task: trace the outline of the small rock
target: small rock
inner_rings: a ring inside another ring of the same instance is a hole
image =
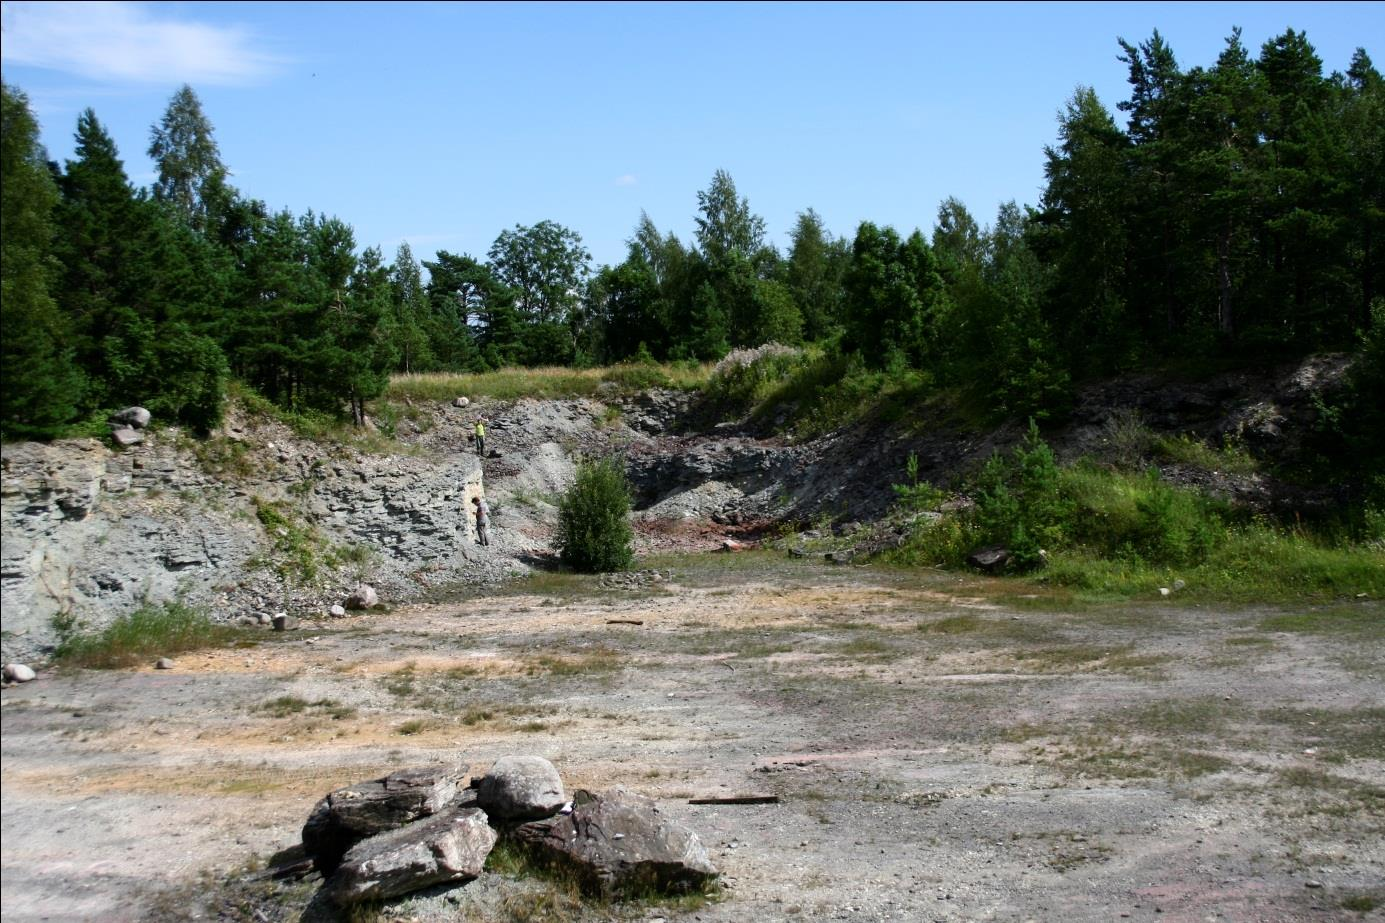
[[[1000,570],[1009,562],[1011,555],[1007,547],[999,545],[993,545],[977,549],[968,555],[967,562],[971,565],[984,571],[993,571]]]
[[[470,405],[470,400],[464,396],[460,396],[454,399],[453,403],[453,407],[464,408]]]
[[[31,681],[36,678],[36,674],[34,670],[26,664],[20,663],[13,663],[3,666],[3,678],[5,682],[23,683]]]
[[[330,607],[329,613],[332,617],[341,618],[346,616],[346,609],[339,604],[335,604]]]
[[[274,615],[272,619],[272,623],[274,631],[285,631],[293,627],[296,621],[286,613],[280,612]]]
[[[155,663],[155,668],[161,670],[166,670],[173,669],[175,665],[174,661],[171,659],[166,657],[162,657]]]
[[[1176,579],[1173,583],[1172,589],[1175,591],[1180,591],[1186,587],[1186,582],[1182,579]]]
[[[1305,882],[1305,887],[1311,889],[1320,889],[1324,887],[1322,882],[1315,880],[1309,880]]]
[[[1171,593],[1170,588],[1166,587],[1159,587],[1159,594],[1163,597],[1168,597]]]

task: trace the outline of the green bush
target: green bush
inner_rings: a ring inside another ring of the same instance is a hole
[[[90,633],[80,632],[71,620],[54,622],[60,636],[54,659],[69,665],[98,668],[118,668],[160,657],[223,643],[234,635],[234,629],[213,622],[207,615],[180,602],[167,602],[160,605],[146,605],[117,619],[100,632]]]
[[[575,481],[559,501],[559,531],[557,542],[563,562],[576,571],[595,573],[625,570],[633,559],[632,545],[633,533],[629,521],[631,502],[629,487],[621,467],[612,458],[579,463]]]
[[[1052,450],[1041,438],[1036,424],[1032,420],[1027,436],[1008,458],[998,455],[992,457],[980,474],[977,485],[976,523],[986,542],[1006,545],[1016,568],[1027,569],[1040,565],[1044,559],[1041,552],[1055,547],[1063,541],[1071,504],[1062,493],[1060,473]]]
[[[767,343],[753,349],[739,349],[730,353],[715,366],[704,392],[710,403],[730,409],[746,410],[765,398],[773,388],[804,362],[802,350],[773,343]]]

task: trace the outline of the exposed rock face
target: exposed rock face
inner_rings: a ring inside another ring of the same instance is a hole
[[[255,502],[282,502],[333,545],[359,544],[373,549],[371,582],[397,600],[426,589],[429,580],[461,579],[474,571],[464,498],[482,490],[480,462],[462,452],[442,459],[417,456],[359,456],[352,460],[334,459],[321,447],[280,437],[253,452],[253,470],[237,478],[207,471],[174,431],[145,431],[145,442],[118,452],[93,439],[40,443],[9,443],[0,448],[0,528],[0,611],[3,615],[3,657],[8,660],[39,660],[56,639],[49,620],[58,613],[78,613],[94,629],[148,600],[154,603],[181,598],[227,621],[274,610],[319,611],[340,600],[353,584],[294,584],[267,568],[247,568],[247,562],[264,558],[275,542],[255,518]],[[232,429],[226,445],[244,436]]]
[[[453,802],[469,768],[462,764],[450,767],[401,770],[379,779],[350,786],[332,792],[317,803],[303,829],[302,837],[305,850],[314,860],[316,867],[326,875],[331,874],[348,850],[363,839],[404,826],[423,817],[435,814]]]
[[[394,897],[440,883],[471,880],[479,875],[498,835],[488,825],[485,813],[477,808],[462,808],[449,811],[405,827],[365,839],[347,852],[328,886],[332,899],[343,905]]]
[[[477,804],[497,819],[532,819],[550,816],[559,810],[566,801],[560,777],[555,767],[547,760],[540,757],[506,757],[497,761],[478,784]]]
[[[599,795],[581,789],[575,794],[571,813],[521,825],[512,834],[539,858],[573,869],[578,874],[586,890],[610,896],[650,890],[679,892],[699,889],[718,874],[696,835],[683,825],[662,815],[652,800],[620,789]]]

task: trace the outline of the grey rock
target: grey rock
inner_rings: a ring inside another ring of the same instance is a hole
[[[113,423],[123,424],[135,429],[143,429],[148,426],[151,420],[151,412],[141,406],[131,406],[114,414],[108,419]]]
[[[551,816],[561,808],[566,800],[560,777],[555,767],[547,760],[540,757],[505,757],[496,762],[478,784],[477,804],[492,816],[501,819],[529,820]]]
[[[481,873],[487,856],[496,842],[497,834],[489,826],[484,812],[474,807],[448,811],[423,821],[363,840],[347,852],[328,886],[329,894],[338,904],[349,905],[395,897],[441,883],[471,880]]]
[[[128,447],[142,443],[144,440],[144,435],[129,427],[121,426],[112,429],[111,436],[113,442],[120,447]]]
[[[575,793],[571,813],[520,825],[513,836],[539,859],[571,869],[588,892],[611,896],[649,891],[685,892],[702,888],[719,874],[702,845],[691,829],[663,815],[652,800],[620,789],[598,795],[581,789]]]
[[[24,683],[32,681],[36,678],[36,674],[34,670],[26,664],[20,663],[10,663],[3,666],[3,678],[5,682]]]
[[[470,400],[464,396],[460,396],[453,400],[453,406],[459,408],[464,408],[470,405]]]
[[[171,659],[166,657],[162,657],[155,663],[155,668],[159,670],[169,670],[174,668],[175,662]]]
[[[316,867],[326,876],[333,871],[350,848],[363,839],[394,829],[439,812],[455,800],[469,768],[465,763],[437,768],[418,768],[398,771],[385,777],[334,790],[316,804],[301,834],[305,852],[313,857]]]
[[[296,627],[297,620],[286,613],[282,612],[275,614],[272,619],[272,623],[274,631],[285,631]]]
[[[1011,555],[1008,549],[1000,545],[993,545],[977,549],[967,556],[967,562],[973,566],[989,572],[1001,569],[1009,562]]]
[[[375,589],[367,584],[361,584],[345,599],[344,604],[346,609],[362,610],[371,608],[379,603],[379,598]]]
[[[339,618],[347,616],[346,609],[339,604],[335,604],[330,607],[329,614],[333,617]]]

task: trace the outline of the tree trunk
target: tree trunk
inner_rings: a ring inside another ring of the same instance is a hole
[[[1230,263],[1230,249],[1231,229],[1229,221],[1223,234],[1218,237],[1217,245],[1218,255],[1218,271],[1219,305],[1218,326],[1222,335],[1229,340],[1235,335],[1232,303],[1232,293]]]

